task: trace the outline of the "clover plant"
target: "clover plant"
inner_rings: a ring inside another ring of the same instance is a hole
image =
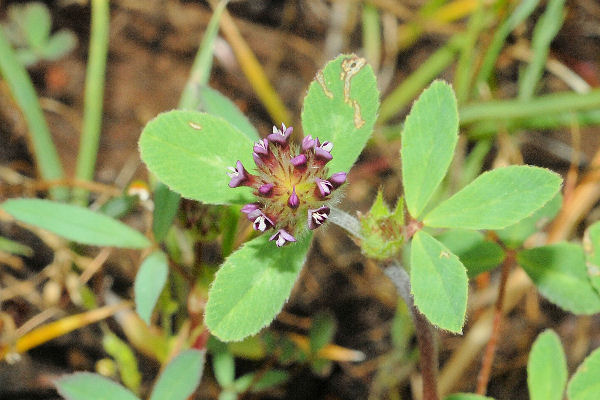
[[[259,379],[254,373],[236,378],[232,356],[224,342],[239,341],[262,330],[282,310],[307,257],[315,229],[334,222],[346,230],[360,246],[364,256],[377,261],[392,280],[412,316],[420,349],[425,399],[437,399],[432,327],[459,334],[465,325],[469,279],[510,259],[517,260],[545,298],[576,315],[600,312],[600,223],[589,226],[584,247],[571,243],[556,243],[537,247],[526,245],[526,240],[556,215],[562,204],[560,175],[543,168],[522,165],[499,168],[482,173],[455,193],[450,192],[445,182],[458,139],[459,114],[452,86],[436,80],[416,100],[403,126],[400,152],[403,192],[392,211],[379,192],[370,210],[359,214],[340,210],[348,175],[374,130],[379,104],[379,94],[373,69],[357,55],[340,55],[318,72],[305,97],[300,124],[294,129],[283,121],[261,135],[229,100],[205,85],[194,89],[198,95],[196,106],[162,113],[145,125],[139,141],[141,157],[156,179],[151,239],[109,216],[78,206],[38,199],[14,199],[3,202],[2,209],[16,219],[48,230],[73,241],[95,246],[112,246],[146,250],[134,287],[137,314],[148,325],[157,304],[170,302],[160,295],[168,282],[170,258],[177,257],[169,249],[169,231],[179,203],[179,195],[208,204],[229,206],[230,233],[223,232],[223,252],[228,256],[218,270],[209,290],[203,323],[214,337],[209,340],[202,321],[195,326],[194,347],[210,350],[213,355],[213,368],[224,398],[236,398],[239,393],[270,387],[288,379],[285,371],[272,371]],[[545,332],[533,346],[529,366],[529,389],[533,399],[562,398],[567,376],[555,334]],[[185,399],[199,383],[205,353],[189,349],[170,361],[154,387],[151,399]],[[75,374],[56,381],[61,395],[75,400],[90,392],[122,399],[136,399],[136,394],[95,374]],[[598,350],[587,358],[566,388],[570,399],[584,399],[597,383]],[[325,319],[314,328],[307,356],[316,370],[324,370],[317,352],[333,338],[334,323]],[[242,245],[235,249],[232,238],[239,220],[247,220],[255,233]],[[446,399],[485,399],[479,395],[458,393]],[[164,361],[171,345],[163,343],[156,352]],[[135,392],[140,384],[135,373],[127,386]],[[547,362],[555,363],[559,369],[546,369]]]
[[[223,118],[195,111],[172,111],[158,116],[146,126],[140,139],[141,156],[148,167],[160,180],[185,197],[212,204],[243,204],[242,211],[258,233],[269,232],[250,241],[230,255],[218,272],[209,293],[205,321],[212,334],[225,341],[240,340],[257,332],[271,321],[282,308],[302,267],[312,239],[312,231],[333,218],[349,171],[371,135],[378,108],[378,93],[373,72],[365,60],[353,55],[342,55],[326,65],[309,87],[302,114],[303,138],[295,141],[290,126],[275,127],[264,139],[240,130]],[[540,209],[558,193],[562,178],[543,167],[512,166],[484,173],[456,194],[434,206],[429,203],[448,171],[458,137],[458,112],[452,87],[439,80],[428,88],[415,103],[404,125],[401,152],[404,199],[400,199],[393,215],[379,196],[371,211],[361,218],[360,231],[350,232],[362,241],[365,255],[379,259],[393,259],[401,254],[404,244],[410,244],[410,284],[416,307],[436,326],[454,332],[461,332],[465,320],[468,281],[467,272],[459,257],[435,237],[433,228],[501,230],[515,224]],[[254,171],[245,169],[255,163]],[[404,215],[404,200],[408,212]]]
[[[51,34],[52,22],[50,12],[45,4],[37,2],[32,2],[25,4],[12,4],[8,10],[8,20],[5,25],[7,35],[16,48],[17,56],[24,65],[30,67],[41,61],[53,61],[61,58],[73,50],[77,44],[77,38],[73,32],[67,29],[63,29]]]

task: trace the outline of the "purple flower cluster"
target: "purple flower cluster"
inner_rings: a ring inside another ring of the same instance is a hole
[[[325,223],[330,213],[329,204],[335,202],[336,189],[346,182],[346,172],[339,172],[329,175],[326,164],[333,159],[331,152],[333,144],[327,141],[323,143],[309,135],[304,137],[300,146],[288,142],[294,128],[283,125],[279,130],[275,125],[271,134],[253,145],[253,156],[256,166],[256,174],[250,174],[238,160],[235,167],[229,167],[230,187],[248,186],[253,188],[257,201],[243,206],[242,211],[253,224],[254,229],[263,232],[272,228],[275,232],[270,238],[279,247],[296,241],[296,237],[305,227],[297,221],[307,221],[306,225],[311,231]]]

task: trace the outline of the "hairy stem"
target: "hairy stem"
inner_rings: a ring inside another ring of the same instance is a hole
[[[357,218],[335,207],[330,207],[331,211],[328,220],[333,223],[339,226],[348,232],[352,235],[357,238],[361,238],[361,228],[360,223]]]
[[[394,284],[399,294],[406,303],[414,321],[420,355],[420,366],[423,382],[423,400],[439,400],[437,385],[438,356],[434,338],[433,329],[426,317],[419,312],[414,304],[410,291],[410,280],[408,275],[404,269],[395,263],[387,268],[384,272]]]
[[[514,264],[515,260],[515,255],[513,251],[508,251],[501,270],[501,278],[499,287],[497,300],[495,306],[494,312],[492,332],[486,347],[482,361],[482,366],[479,373],[477,381],[477,389],[476,393],[482,395],[486,393],[496,349],[502,320],[504,299],[506,291],[506,285],[511,268]]]

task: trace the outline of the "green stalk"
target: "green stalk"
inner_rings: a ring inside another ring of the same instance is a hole
[[[200,46],[193,63],[188,80],[182,92],[178,106],[179,109],[197,109],[199,101],[199,88],[208,83],[212,66],[213,53],[214,47],[214,42],[218,32],[220,19],[228,1],[221,1],[215,8],[213,14],[204,34]]]
[[[540,0],[523,0],[514,10],[510,16],[500,26],[495,33],[483,59],[482,64],[473,86],[475,93],[479,90],[480,86],[489,79],[493,71],[496,61],[509,34],[520,24],[534,11]]]
[[[600,110],[594,109],[585,111],[573,112],[570,111],[548,115],[538,115],[530,117],[514,119],[506,121],[496,120],[488,120],[472,124],[469,131],[469,137],[475,139],[487,138],[496,135],[501,127],[509,132],[526,129],[540,131],[565,127],[569,128],[575,125],[584,126],[600,125]]]
[[[565,0],[549,0],[544,13],[537,22],[533,32],[532,42],[531,43],[533,55],[531,61],[525,69],[523,74],[519,78],[519,99],[524,100],[528,100],[532,98],[535,92],[537,84],[542,76],[550,48],[551,43],[558,33],[563,23],[565,13],[564,9],[565,5]]]
[[[477,40],[484,25],[485,7],[482,0],[478,0],[477,8],[469,19],[468,26],[465,39],[461,47],[458,63],[456,68],[454,84],[458,103],[462,104],[467,101],[471,82],[473,77],[474,57],[474,51],[477,45]]]
[[[569,92],[555,93],[535,98],[528,101],[514,100],[504,100],[492,101],[467,105],[460,108],[460,124],[464,125],[476,122],[493,120],[504,121],[513,119],[537,117],[559,113],[572,112],[596,109],[600,108],[600,89],[596,89],[584,94]]]
[[[362,31],[363,45],[365,56],[375,71],[378,72],[381,58],[381,28],[380,17],[378,9],[370,3],[366,3],[363,7],[362,16]]]
[[[46,121],[39,103],[35,89],[26,70],[20,63],[7,39],[0,25],[0,72],[7,84],[27,123],[29,138],[40,176],[45,180],[59,180],[64,178],[64,173]],[[67,188],[56,188],[50,189],[50,196],[57,200],[66,200],[68,196]]]
[[[443,47],[438,50],[433,54],[414,72],[389,94],[383,101],[380,108],[380,113],[378,123],[383,124],[400,112],[406,105],[440,73],[452,63],[463,40],[464,36],[461,34],[457,34]]]
[[[109,0],[92,0],[91,33],[89,53],[86,75],[84,101],[83,125],[76,170],[76,179],[89,181],[93,180],[102,122],[105,75],[109,36]],[[88,192],[82,189],[74,189],[74,201],[83,205],[87,204]]]

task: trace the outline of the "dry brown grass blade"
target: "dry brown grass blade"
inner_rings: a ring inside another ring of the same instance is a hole
[[[118,304],[107,306],[67,317],[54,322],[49,323],[33,330],[17,339],[14,344],[10,344],[4,343],[0,345],[0,360],[3,360],[8,354],[15,353],[22,353],[39,345],[83,327],[102,320],[111,316],[120,310],[131,306],[131,302],[123,302]]]
[[[282,122],[288,125],[291,123],[290,113],[270,82],[264,70],[251,49],[240,33],[236,25],[234,20],[228,12],[224,11],[222,15],[220,23],[221,29],[232,48],[243,72],[259,98],[264,105],[274,122],[278,124]],[[217,6],[218,1],[212,0],[209,3],[213,9]]]

